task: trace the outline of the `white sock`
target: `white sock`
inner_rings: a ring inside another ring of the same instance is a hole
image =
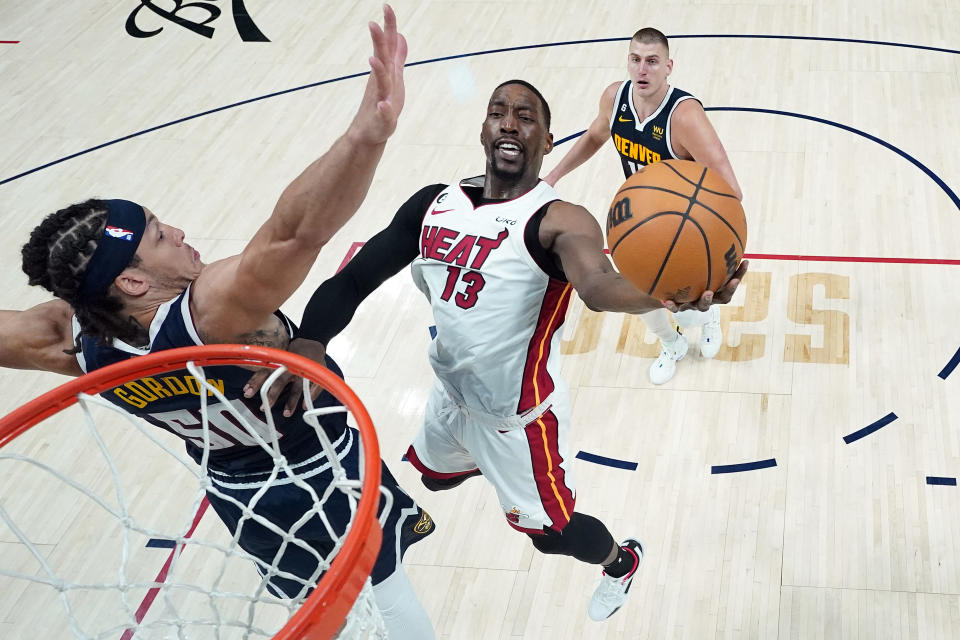
[[[670,318],[669,312],[665,309],[659,309],[640,315],[643,321],[648,330],[652,331],[663,343],[671,343],[676,340],[678,334],[674,328]]]
[[[394,573],[380,583],[373,586],[374,595],[379,609],[384,619],[390,640],[435,640],[436,636],[431,622],[416,595],[401,563]]]

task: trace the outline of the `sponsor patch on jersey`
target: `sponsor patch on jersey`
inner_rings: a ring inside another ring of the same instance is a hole
[[[105,235],[114,238],[121,239],[127,241],[134,241],[134,232],[118,227],[110,226],[106,226],[104,231]]]
[[[664,133],[664,127],[654,126],[652,128],[652,135],[654,139],[658,141],[662,140]]]

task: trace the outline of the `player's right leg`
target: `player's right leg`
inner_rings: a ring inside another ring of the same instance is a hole
[[[660,339],[661,347],[661,353],[651,366],[649,372],[650,380],[655,384],[663,384],[669,381],[675,374],[678,361],[686,355],[688,348],[687,341],[679,330],[674,328],[669,313],[666,309],[658,309],[641,315],[644,325]]]
[[[389,640],[434,640],[436,636],[432,624],[417,597],[402,565],[398,565],[397,569],[382,582],[373,585],[373,591],[377,606],[384,620]]]
[[[448,395],[439,381],[436,380],[426,403],[424,423],[407,452],[407,459],[422,475],[421,479],[424,485],[432,491],[440,491],[456,487],[467,479],[481,474],[476,462],[459,440],[463,427],[463,418],[460,408]]]

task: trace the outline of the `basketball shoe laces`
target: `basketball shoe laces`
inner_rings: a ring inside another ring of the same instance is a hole
[[[625,594],[625,587],[627,587],[638,569],[639,563],[639,558],[635,551],[628,547],[623,547],[630,553],[634,560],[634,566],[627,574],[621,577],[617,577],[609,576],[604,570],[603,574],[604,578],[595,597],[601,602],[614,608],[618,607],[622,604]]]

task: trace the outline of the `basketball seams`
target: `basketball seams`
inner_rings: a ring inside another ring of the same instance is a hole
[[[688,207],[666,254],[655,279],[648,292],[648,295],[652,295],[663,273],[665,267],[671,255],[682,232],[683,227],[685,223],[690,217],[690,212],[697,201],[696,197],[707,174],[707,168],[704,167],[699,180],[695,185],[694,193],[688,199]],[[710,266],[708,261],[708,277],[709,279]],[[669,167],[675,171],[675,169],[669,165],[663,165]]]
[[[691,196],[688,194],[681,193],[672,189],[650,185],[639,185],[637,186],[633,186],[621,188],[616,194],[615,199],[628,190],[653,190],[668,193],[688,200]]]
[[[713,276],[713,255],[717,254],[718,274],[722,272],[723,250],[713,251],[710,243],[714,232],[725,250],[733,238],[735,250],[743,251],[746,238],[745,218],[739,201],[709,169],[695,163],[666,161],[648,168],[667,168],[633,175],[617,192],[608,217],[607,239],[612,242],[611,253],[623,267],[640,289],[659,298],[678,296],[685,301],[687,296],[681,289],[672,289],[685,279],[696,290],[699,278],[707,277],[702,290],[710,289]],[[686,235],[684,223],[689,219],[694,225]],[[665,216],[681,216],[679,220],[656,220]],[[636,204],[632,213],[621,202]],[[678,251],[681,264],[675,265],[674,251]],[[644,232],[641,236],[632,236],[633,232],[642,227]],[[643,194],[631,194],[631,190],[645,190]],[[683,206],[674,198],[683,198],[687,203]],[[675,236],[668,242],[671,225]],[[692,191],[682,192],[688,185],[693,187]],[[628,248],[620,252],[621,244]],[[732,237],[722,238],[728,232]],[[702,257],[707,263],[703,269]],[[631,248],[641,250],[637,254]]]
[[[647,189],[667,192],[686,197],[690,197],[668,188],[651,185],[632,185],[623,187],[617,192],[618,196],[625,191],[639,189]],[[701,185],[699,190],[721,197],[731,198],[740,201],[735,194],[717,191]],[[696,187],[697,185],[681,174],[678,175],[690,184]],[[675,171],[667,162],[657,163],[670,168]]]
[[[705,289],[706,290],[710,289],[712,276],[712,264],[709,240],[705,231],[700,223],[694,217],[689,217],[688,220],[696,227],[700,234],[703,241],[706,255],[707,271],[707,277]]]
[[[644,219],[639,221],[622,234],[615,244],[610,249],[611,257],[616,250],[616,249],[629,234],[644,224],[656,218],[663,216],[672,215],[683,216],[683,213],[679,211],[662,211],[651,215]]]
[[[701,190],[716,196],[731,198],[739,201],[739,198],[735,195],[731,193],[727,193],[716,191],[706,187],[702,187]]]
[[[696,202],[704,209],[718,218],[730,231],[734,236],[740,246],[741,254],[744,250],[744,244],[737,231],[726,219],[726,218],[701,201]]]
[[[670,164],[666,162],[656,163],[668,168],[683,180],[693,186],[698,188],[701,186],[694,182],[686,176],[676,168]],[[703,176],[700,177],[700,184],[703,180]]]

